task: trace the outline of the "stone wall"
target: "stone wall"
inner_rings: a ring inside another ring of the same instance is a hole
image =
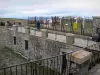
[[[4,36],[4,42],[6,42],[5,45],[6,46],[10,48],[12,48],[12,51],[13,49],[16,53],[20,53],[21,55],[27,59],[35,61],[33,60],[35,60],[47,58],[61,54],[60,53],[60,49],[62,48],[66,49],[66,44],[66,43],[56,41],[48,39],[45,39],[41,37],[30,35],[25,33],[17,32],[12,31],[14,30],[9,30],[9,29],[5,27],[2,31],[4,31],[3,35],[4,34],[3,38]],[[62,64],[62,56],[57,56],[59,57],[55,57],[45,60],[41,61],[43,62],[39,61],[37,62],[40,63],[42,65],[47,67],[47,66],[53,69],[55,69],[61,72]],[[25,40],[28,40],[28,50],[25,50]],[[14,40],[13,36],[17,37],[16,38],[16,45],[14,45]],[[75,50],[74,49],[76,48],[70,47],[68,48],[67,49]],[[67,61],[68,62],[71,60]],[[69,65],[68,63],[67,66]]]
[[[2,31],[1,36],[2,34],[4,35],[3,38],[4,46],[6,46],[10,48],[15,52],[21,55],[25,58],[29,60],[31,60],[35,61],[35,60],[47,58],[61,54],[60,53],[60,49],[62,48],[66,48],[66,44],[61,42],[56,41],[47,39],[45,39],[41,37],[30,35],[24,33],[18,32],[14,33],[13,31],[8,29],[9,28],[4,27],[0,27],[1,28],[0,30]],[[49,59],[48,60],[48,67],[52,68],[55,69],[53,68],[57,68],[59,67],[61,69],[61,61],[60,57],[61,59],[60,55],[57,59],[57,57]],[[25,50],[25,40],[28,40],[28,50]],[[47,62],[46,60],[42,62],[41,61],[41,65],[47,66]],[[14,35],[16,38],[16,45],[14,45]],[[55,63],[55,67],[54,65]],[[58,65],[57,64],[58,62]]]
[[[45,58],[47,58],[51,56],[59,55],[60,53],[60,48],[65,48],[66,46],[66,44],[61,42],[51,40],[47,39],[45,39],[41,37],[34,36],[23,33],[17,32],[14,34],[12,30],[6,30],[6,37],[5,35],[6,39],[6,46],[10,47],[10,48],[14,49],[15,52],[21,53],[21,55],[22,55],[29,59],[34,60]],[[29,46],[28,50],[25,50],[25,40],[28,40],[28,48]],[[13,36],[16,36],[16,45],[14,45],[14,40]]]
[[[6,42],[4,41],[7,40],[3,37],[5,37],[5,27],[1,26],[0,27],[0,49],[1,51],[4,47]]]

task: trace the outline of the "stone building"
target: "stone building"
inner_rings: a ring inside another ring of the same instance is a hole
[[[41,30],[41,32],[38,32],[38,36],[37,34],[36,36],[37,32],[35,29],[33,30],[30,29],[29,26],[26,25],[25,27],[19,27],[15,25],[15,26],[12,27],[14,28],[8,28],[7,26],[3,27],[0,27],[1,29],[0,28],[1,32],[0,35],[2,35],[2,37],[0,37],[0,38],[4,40],[1,41],[3,41],[2,46],[3,48],[6,44],[6,46],[14,50],[14,52],[18,53],[23,57],[29,60],[29,61],[33,61],[41,59],[47,58],[58,55],[63,54],[64,51],[68,53],[69,54],[74,51],[80,50],[80,48],[78,47],[72,46],[73,42],[74,44],[74,35],[72,34],[66,34],[66,40],[63,42],[58,41],[56,40],[52,40],[53,36],[50,38],[49,38],[51,34],[46,34],[47,31],[45,30]],[[54,67],[58,70],[57,68],[62,66],[63,65],[59,62],[62,60],[58,60],[61,58],[59,56],[56,61],[53,59],[52,58],[48,64],[49,66],[50,65],[52,67]],[[48,63],[45,62],[44,66],[45,65]],[[3,36],[4,38],[2,38]],[[55,62],[55,66],[54,65]],[[60,65],[57,65],[58,64]]]

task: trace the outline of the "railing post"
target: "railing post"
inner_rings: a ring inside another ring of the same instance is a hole
[[[48,75],[48,66],[49,62],[48,64],[48,58],[47,61],[47,75]]]
[[[10,75],[12,75],[12,68],[10,66]]]
[[[4,67],[4,75],[6,75],[6,69]]]
[[[45,59],[43,62],[43,66],[44,66],[45,66]],[[44,71],[45,70],[44,67],[43,68],[43,75],[45,74]]]
[[[27,62],[26,64],[26,75],[27,75]]]
[[[21,75],[23,75],[22,70],[22,63],[21,66]]]
[[[32,62],[30,63],[31,75],[34,75],[34,70],[33,69]]]
[[[53,74],[55,75],[55,65],[56,67],[55,61],[55,57],[53,58],[54,60],[54,73]]]
[[[16,66],[16,75],[17,75],[17,64]]]

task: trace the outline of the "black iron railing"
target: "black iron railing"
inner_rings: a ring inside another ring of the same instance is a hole
[[[96,42],[96,44],[94,44],[85,48],[87,51],[92,52],[92,54],[89,64],[89,70],[95,66],[96,64],[100,64],[100,43]]]
[[[63,54],[65,55],[60,55],[53,57],[49,58],[36,61],[32,62],[30,62],[22,64],[11,66],[3,68],[0,69],[0,75],[63,75],[61,74],[65,75],[69,75],[70,71],[70,55],[72,54]],[[67,57],[68,57],[66,61],[65,58]],[[68,63],[63,63],[66,62]]]

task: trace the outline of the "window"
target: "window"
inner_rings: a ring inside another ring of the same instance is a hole
[[[14,35],[14,45],[16,45],[16,37]]]
[[[25,40],[25,50],[28,50],[28,40]]]

